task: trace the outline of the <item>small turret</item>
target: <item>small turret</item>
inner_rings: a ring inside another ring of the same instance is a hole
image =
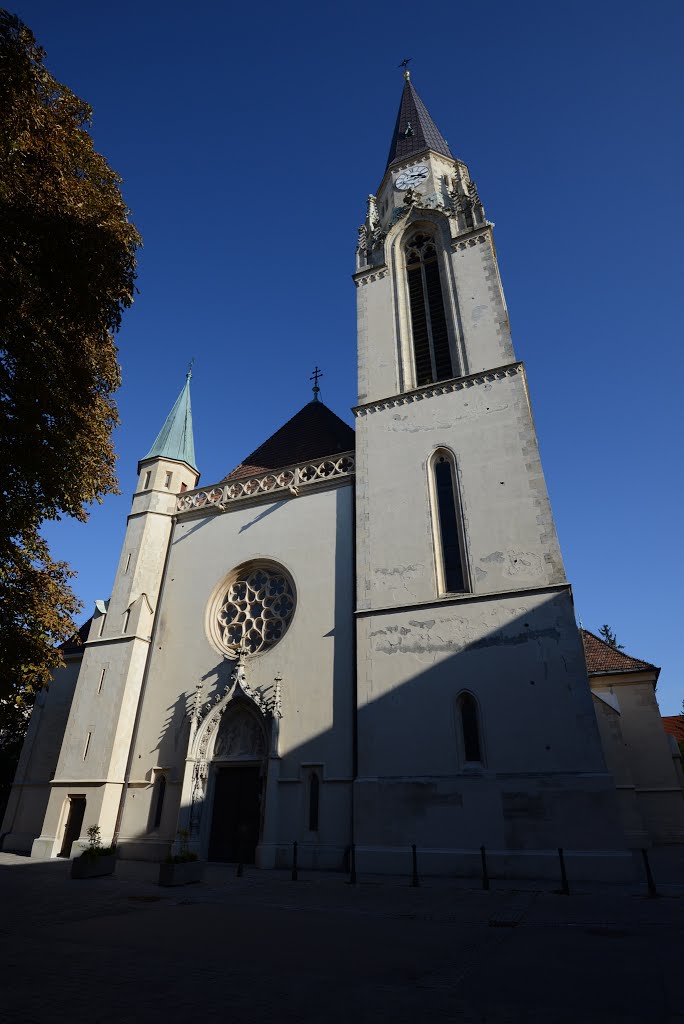
[[[71,785],[87,786],[87,805],[81,833],[93,824],[99,825],[105,845],[115,840],[122,789],[126,783],[133,732],[164,576],[178,493],[195,486],[200,476],[195,464],[188,372],[186,382],[151,449],[139,463],[139,483],[133,498],[121,555],[109,602],[99,602],[85,647],[76,690],[40,839],[35,849],[45,856],[58,853],[65,795]]]

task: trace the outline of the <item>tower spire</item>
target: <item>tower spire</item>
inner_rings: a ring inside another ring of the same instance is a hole
[[[164,424],[150,450],[142,461],[152,458],[161,457],[185,463],[196,470],[190,394],[190,382],[192,375],[192,362],[188,368],[184,385]]]
[[[392,164],[402,161],[429,149],[453,159],[453,156],[446,142],[412,84],[408,68],[404,67],[404,86],[398,114],[387,162],[387,170]]]

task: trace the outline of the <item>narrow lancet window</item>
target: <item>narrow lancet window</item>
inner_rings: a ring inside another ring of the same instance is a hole
[[[436,518],[435,530],[440,588],[443,592],[452,593],[462,592],[466,589],[459,522],[460,516],[457,496],[454,459],[447,451],[438,451],[433,458],[432,466],[433,480],[433,490]]]
[[[448,379],[454,376],[438,260],[434,240],[425,234],[416,234],[405,249],[415,369],[415,384],[419,386],[436,381]]]
[[[318,774],[315,771],[311,773],[309,783],[309,796],[308,821],[309,831],[318,831],[319,823],[319,808],[320,782]]]
[[[153,823],[153,829],[158,830],[161,824],[166,784],[166,778],[162,773],[157,780],[157,788],[156,799]]]
[[[460,721],[462,732],[464,758],[466,762],[481,763],[482,759],[481,752],[480,735],[477,704],[475,698],[470,694],[464,692],[459,699],[458,704]]]

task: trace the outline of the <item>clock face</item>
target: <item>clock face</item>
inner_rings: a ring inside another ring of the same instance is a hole
[[[426,165],[417,165],[402,172],[397,178],[395,182],[395,188],[399,190],[404,191],[415,186],[425,180],[428,176],[429,170]]]

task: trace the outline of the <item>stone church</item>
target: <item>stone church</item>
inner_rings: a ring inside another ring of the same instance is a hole
[[[407,872],[413,843],[426,874],[476,871],[483,843],[493,871],[519,877],[556,876],[559,846],[574,877],[625,879],[632,871],[624,820],[602,749],[583,651],[540,463],[525,370],[514,354],[490,221],[466,164],[453,154],[406,74],[386,167],[359,232],[354,279],[358,310],[358,392],[354,431],[317,396],[221,480],[201,486],[193,441],[189,376],[157,439],[139,464],[139,477],[111,594],[81,631],[83,644],[65,646],[66,666],[36,704],[3,827],[4,848],[46,857],[73,855],[93,823],[125,858],[163,860],[184,829],[201,859],[286,866],[296,839],[302,866],[341,869],[353,843],[359,871]]]

